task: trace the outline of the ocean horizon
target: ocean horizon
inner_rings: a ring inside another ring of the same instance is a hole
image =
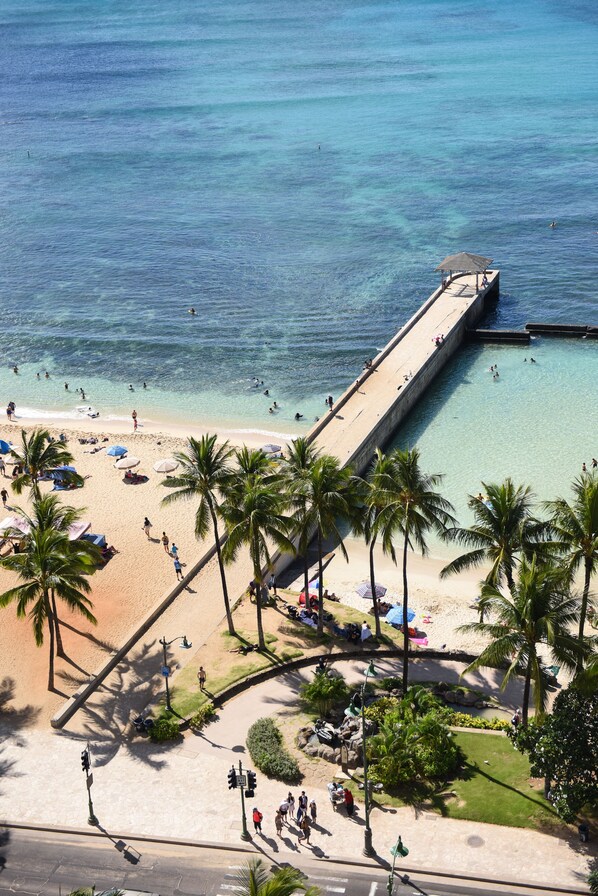
[[[323,412],[325,395],[338,396],[439,283],[434,268],[446,254],[463,249],[490,256],[501,270],[501,296],[489,324],[516,328],[531,320],[596,324],[597,185],[595,159],[598,11],[593,3],[506,0],[498,7],[478,0],[409,2],[334,0],[325,4],[240,0],[221,6],[187,0],[123,4],[60,0],[4,0],[0,14],[4,51],[0,60],[0,263],[2,286],[4,364],[0,372],[0,394],[28,411],[70,415],[81,401],[69,392],[83,386],[87,401],[109,417],[127,419],[135,406],[141,419],[217,422],[228,427],[295,434]]]

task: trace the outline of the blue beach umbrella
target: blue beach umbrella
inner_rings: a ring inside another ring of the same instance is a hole
[[[401,606],[395,604],[385,617],[385,621],[390,624],[399,626],[404,624],[403,609]],[[408,608],[407,613],[407,622],[410,623],[415,617],[416,613],[412,609]]]
[[[112,456],[121,457],[127,454],[128,450],[126,447],[119,445],[115,445],[110,447],[107,451],[107,455]]]
[[[75,473],[77,472],[75,467],[68,465],[64,465],[54,468],[53,472],[70,472]]]
[[[0,453],[5,454],[10,453],[11,449],[11,447],[8,442],[4,440],[0,440]]]

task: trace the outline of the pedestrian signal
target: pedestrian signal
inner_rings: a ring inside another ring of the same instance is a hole
[[[87,749],[81,752],[81,762],[82,770],[87,774],[90,769],[90,757],[89,752]]]

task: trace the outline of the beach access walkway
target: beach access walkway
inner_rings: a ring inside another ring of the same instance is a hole
[[[444,288],[437,289],[374,360],[371,368],[366,369],[335,403],[332,409],[312,429],[309,435],[321,452],[336,456],[343,465],[352,463],[356,472],[363,473],[376,447],[381,447],[391,436],[441,368],[456,352],[465,338],[466,330],[474,325],[484,312],[486,296],[497,292],[499,271],[487,273],[488,283],[481,289],[481,275],[476,288],[476,274],[459,275]]]

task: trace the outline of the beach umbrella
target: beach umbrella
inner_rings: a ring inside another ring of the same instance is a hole
[[[275,454],[281,451],[282,449],[280,445],[277,445],[270,443],[263,446],[260,450],[265,454]]]
[[[153,466],[153,469],[157,472],[166,473],[171,472],[176,469],[179,465],[177,461],[171,458],[168,458],[157,461]]]
[[[121,457],[127,454],[128,450],[126,447],[119,445],[115,445],[108,448],[107,452],[106,452],[108,456],[112,456]]]
[[[395,604],[385,617],[386,622],[393,625],[404,625],[403,607]],[[407,623],[411,622],[415,617],[415,612],[409,608],[407,611]]]
[[[66,472],[75,473],[77,472],[75,467],[73,466],[67,465],[63,465],[57,467],[52,470],[52,472]]]
[[[0,440],[0,453],[5,454],[9,453],[11,451],[11,447],[9,443],[4,440]]]
[[[124,457],[119,460],[114,464],[115,468],[120,470],[124,470],[132,468],[140,464],[140,460],[132,456],[128,457]]]
[[[371,583],[365,582],[356,587],[356,593],[364,599],[372,599]],[[375,583],[375,590],[376,598],[383,598],[387,591],[385,586]]]

